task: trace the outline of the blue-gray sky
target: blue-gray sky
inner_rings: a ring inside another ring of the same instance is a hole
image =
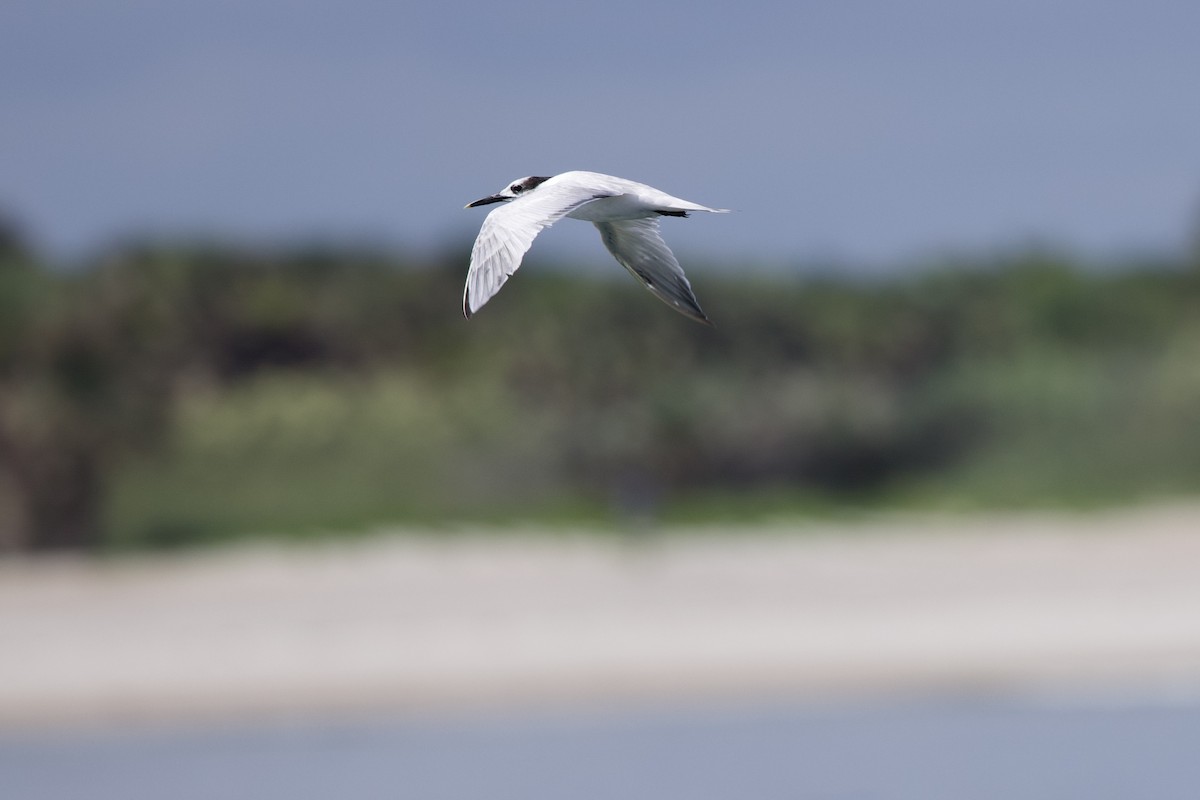
[[[131,233],[223,234],[253,239],[358,238],[430,251],[472,236],[483,214],[461,206],[521,176],[587,168],[641,180],[691,200],[740,210],[736,215],[668,222],[667,241],[692,258],[769,262],[820,257],[892,263],[943,248],[976,250],[1041,240],[1092,253],[1183,247],[1200,214],[1200,5],[1192,0],[1051,0],[868,2],[530,2],[521,0],[451,3],[282,0],[7,0],[0,12],[0,207],[24,222],[37,242],[59,254],[79,254]],[[544,234],[538,248],[585,247],[604,258],[589,227],[567,222]]]

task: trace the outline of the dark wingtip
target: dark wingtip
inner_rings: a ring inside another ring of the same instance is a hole
[[[676,301],[670,304],[676,311],[690,319],[696,322],[715,329],[715,325],[701,309],[698,305],[685,305]]]

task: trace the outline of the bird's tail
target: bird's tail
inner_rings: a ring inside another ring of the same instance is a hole
[[[730,213],[730,209],[716,208],[712,208],[687,201],[680,200],[660,209],[656,209],[659,214],[667,216],[686,216],[688,212],[694,211],[712,213]]]

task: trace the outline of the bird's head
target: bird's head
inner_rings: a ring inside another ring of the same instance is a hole
[[[528,176],[512,182],[499,192],[490,196],[482,198],[468,204],[466,208],[475,207],[512,200],[532,190],[550,178],[547,177]]]

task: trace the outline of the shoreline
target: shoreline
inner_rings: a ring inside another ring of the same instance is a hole
[[[58,557],[0,560],[0,732],[154,724],[210,724],[278,717],[371,713],[437,715],[484,709],[826,699],[910,695],[1169,693],[1192,696],[1200,689],[1200,505],[1179,504],[1100,512],[885,516],[850,522],[809,521],[748,526],[696,526],[626,539],[580,532],[466,530],[450,535],[403,530],[350,542],[236,546],[219,550],[98,560]]]

